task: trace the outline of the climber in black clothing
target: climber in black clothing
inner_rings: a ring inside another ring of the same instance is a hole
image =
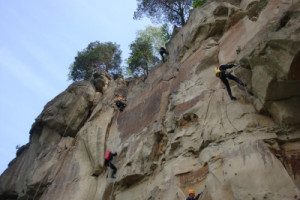
[[[162,61],[165,62],[164,58],[164,54],[169,55],[169,54],[165,48],[163,47],[161,47],[159,51],[160,54],[162,58]]]
[[[127,104],[126,105],[127,99],[120,94],[118,95],[117,96],[114,100],[114,103],[115,101],[117,107],[118,107],[121,112],[124,110]]]
[[[231,99],[232,100],[236,100],[236,97],[232,96],[232,95],[229,83],[227,79],[228,78],[232,80],[233,80],[239,84],[243,86],[246,86],[246,84],[244,83],[236,77],[231,74],[226,72],[226,68],[227,69],[231,68],[238,65],[236,64],[228,64],[226,65],[220,65],[220,67],[215,68],[215,72],[216,76],[220,78],[225,85],[228,93]]]
[[[113,157],[117,155],[117,153],[112,153],[112,151],[107,151],[105,154],[105,161],[104,165],[111,168],[113,171],[111,175],[111,178],[115,178],[114,174],[115,175],[117,171],[117,169],[111,162],[113,158]]]

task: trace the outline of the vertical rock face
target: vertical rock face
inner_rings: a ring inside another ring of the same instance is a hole
[[[19,150],[15,159],[10,163],[8,169],[0,176],[0,199],[83,200],[97,200],[186,199],[188,189],[194,189],[198,192],[204,191],[203,199],[210,200],[229,199],[271,199],[300,199],[300,115],[300,77],[299,73],[300,53],[300,2],[296,0],[292,1],[274,0],[260,0],[246,1],[208,1],[205,6],[193,10],[186,25],[175,33],[167,46],[170,53],[168,62],[155,66],[146,80],[131,79],[114,81],[105,73],[96,74],[94,85],[86,82],[73,83],[69,88],[47,104],[33,125],[30,134],[30,142]],[[223,85],[213,72],[213,67],[230,62],[241,63],[242,67],[235,69],[233,73],[247,84],[247,89],[230,82],[233,94],[237,97],[238,101],[231,101]],[[119,153],[112,162],[119,168],[115,179],[109,178],[112,171],[104,166],[104,154],[107,149]],[[119,112],[112,103],[116,94],[127,95],[128,104],[124,112]]]

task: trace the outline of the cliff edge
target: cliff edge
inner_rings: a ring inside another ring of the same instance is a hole
[[[32,126],[29,143],[18,150],[15,158],[0,178],[0,200],[16,199],[21,200],[35,199],[46,200],[97,200],[150,200],[185,199],[189,188],[203,193],[202,200],[238,199],[245,200],[277,200],[300,199],[300,21],[300,0],[251,0],[231,1],[208,1],[204,6],[193,10],[186,25],[177,32],[166,46],[170,54],[166,63],[161,63],[154,67],[146,79],[119,79],[115,81],[106,73],[100,72],[93,83],[85,82],[75,82],[64,91],[47,104]],[[241,67],[234,69],[233,73],[247,84],[247,88],[230,81],[232,93],[237,97],[237,101],[231,101],[224,85],[214,74],[214,67],[227,63],[240,63]],[[104,166],[104,154],[107,149],[118,153],[113,162],[118,169],[115,179],[110,178],[111,171]],[[127,96],[127,106],[123,112],[119,112],[112,101],[117,93]]]

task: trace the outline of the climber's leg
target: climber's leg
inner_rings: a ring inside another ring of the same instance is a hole
[[[241,81],[241,80],[234,76],[230,74],[227,74],[227,77],[232,80],[233,80],[239,84],[243,86],[246,86],[246,84]]]
[[[231,99],[232,100],[236,100],[236,97],[232,96],[231,89],[228,81],[225,76],[221,76],[220,78],[225,85],[228,93]]]
[[[115,175],[117,171],[117,169],[111,162],[109,163],[110,167],[113,171],[111,175],[111,178],[115,178],[114,174]]]

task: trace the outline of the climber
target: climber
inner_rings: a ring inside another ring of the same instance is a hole
[[[96,64],[92,63],[92,74],[96,73],[99,69],[99,68]]]
[[[237,66],[237,64],[227,64],[225,65],[220,65],[220,67],[216,67],[215,70],[215,72],[216,76],[220,78],[225,85],[228,93],[231,99],[232,100],[236,100],[236,97],[232,96],[232,95],[229,83],[227,79],[228,78],[235,81],[236,82],[243,86],[246,86],[246,84],[244,83],[236,77],[231,74],[231,72],[227,73],[226,70],[227,69]]]
[[[116,174],[117,170],[117,169],[111,162],[114,156],[117,156],[117,153],[112,153],[112,151],[108,150],[105,154],[105,164],[104,162],[105,166],[110,167],[113,171],[111,175],[111,178],[115,178],[114,174],[115,175]]]
[[[162,58],[162,61],[165,62],[164,58],[164,54],[169,55],[169,54],[165,48],[163,47],[161,47],[159,51],[160,54]]]
[[[126,98],[125,98],[120,94],[118,95],[117,96],[114,100],[114,103],[115,101],[117,107],[118,107],[121,112],[125,109],[126,105],[126,100],[127,102]]]
[[[195,198],[195,191],[191,189],[188,191],[188,195],[189,195],[187,199],[185,200],[198,200],[201,195],[202,197],[203,192],[199,193]]]

